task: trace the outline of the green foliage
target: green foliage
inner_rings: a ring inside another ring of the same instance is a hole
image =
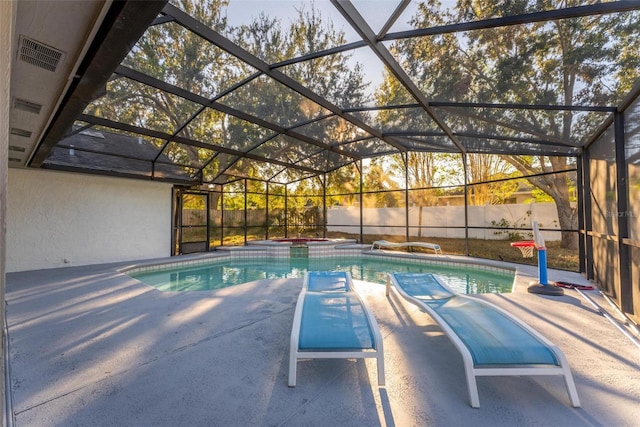
[[[502,217],[499,221],[491,220],[492,227],[503,228],[503,230],[496,230],[492,233],[506,240],[513,241],[529,240],[533,238],[533,234],[531,232],[527,232],[517,229],[520,228],[527,228],[530,224],[531,211],[527,211],[522,217],[510,220]]]
[[[543,203],[552,202],[554,201],[552,197],[547,193],[543,191],[538,188],[534,188],[532,191],[532,196],[533,200],[537,203]]]
[[[360,189],[360,173],[355,164],[350,164],[327,174],[326,186],[327,200],[327,206],[352,206],[357,202]]]
[[[397,171],[388,165],[397,160],[397,156],[391,156],[386,158],[384,157],[371,159],[365,170],[363,181],[363,191],[365,192],[362,203],[364,207],[394,207],[403,206],[404,192],[395,179]]]
[[[182,200],[182,205],[183,209],[192,210],[202,210],[206,208],[206,198],[204,195],[188,194],[184,194]]]

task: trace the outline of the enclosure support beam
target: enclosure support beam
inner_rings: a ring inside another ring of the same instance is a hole
[[[288,220],[288,186],[289,185],[285,184],[284,189],[284,212],[285,210],[284,219],[284,224],[285,228],[284,233],[284,238],[288,238],[288,231],[289,227]]]
[[[406,242],[410,241],[409,232],[410,234],[409,227],[409,188],[408,165],[408,153],[404,152],[402,155],[404,166],[405,184],[404,182],[405,192],[405,228]]]
[[[594,252],[593,243],[593,237],[590,233],[593,227],[592,218],[592,206],[591,187],[590,156],[590,150],[586,149],[582,155],[583,183],[583,190],[584,216],[585,216],[583,225],[584,229],[584,235],[586,251],[585,256],[585,272],[588,279],[594,279],[594,268],[593,270],[594,261],[593,256]]]
[[[178,249],[177,256],[183,253],[182,241],[183,241],[182,235],[183,233],[183,217],[182,213],[183,209],[183,198],[182,194],[183,190],[177,191],[177,207],[178,213],[177,211],[178,218],[177,225],[178,229],[177,233],[178,245]]]
[[[265,239],[269,241],[269,227],[270,229],[269,222],[269,196],[270,182],[266,183],[265,205],[265,225],[264,223],[265,229]]]
[[[618,112],[614,114],[615,150],[617,187],[618,241],[619,256],[620,282],[620,304],[623,312],[633,314],[633,285],[631,281],[631,267],[630,248],[624,241],[629,238],[629,220],[628,218],[630,213],[628,195],[628,180],[625,144],[624,113]]]
[[[170,252],[171,256],[175,256],[179,254],[179,250],[177,247],[179,240],[178,232],[180,225],[179,205],[179,201],[180,193],[178,188],[174,186],[172,189],[172,195],[171,210],[172,214],[171,235],[171,247]]]
[[[465,255],[468,256],[470,255],[469,244],[469,237],[468,214],[468,181],[467,160],[467,156],[465,152],[461,153],[463,165],[464,181],[464,213],[465,235]]]
[[[363,176],[363,163],[361,158],[359,161],[359,210],[360,222],[359,220],[360,226],[360,233],[359,242],[364,244],[363,240],[364,236],[363,229]]]
[[[585,245],[586,243],[585,238],[586,234],[585,217],[584,213],[586,200],[585,195],[583,191],[585,187],[583,181],[584,180],[583,167],[584,155],[579,155],[576,160],[577,170],[577,200],[578,227],[579,271],[581,273],[585,273],[586,269],[585,256]]]
[[[224,184],[222,184],[220,189],[221,193],[220,194],[220,207],[221,213],[220,242],[223,247],[224,245],[224,237],[225,221],[225,217],[224,188]]]
[[[322,231],[322,237],[325,238],[327,237],[327,203],[327,199],[326,184],[327,180],[326,178],[326,174],[323,174],[322,177],[323,186],[322,187],[323,192],[322,195],[323,204]]]
[[[206,252],[212,251],[210,246],[211,242],[210,228],[211,218],[211,200],[210,193],[206,191],[205,196],[205,205],[206,213],[205,217],[206,229]]]
[[[243,223],[244,241],[244,245],[248,244],[247,243],[247,218],[248,220],[247,211],[247,180],[246,177],[243,181],[244,187],[244,212],[243,214],[244,218]]]

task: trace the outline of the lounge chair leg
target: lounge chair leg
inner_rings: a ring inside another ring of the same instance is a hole
[[[563,374],[565,384],[569,395],[572,407],[577,408],[581,406],[576,387],[571,373],[567,373]]]
[[[479,408],[480,406],[476,378],[472,367],[468,367],[465,363],[465,373],[467,381],[468,391],[469,393],[470,403],[473,408]]]
[[[577,391],[570,367],[568,361],[566,357],[559,349],[556,353],[561,365],[563,378],[565,383],[572,407],[576,407],[576,408],[581,406]]]
[[[377,358],[377,365],[378,381],[378,385],[380,386],[384,386],[385,384],[384,363],[383,355],[381,353]]]
[[[290,358],[289,369],[289,373],[288,386],[291,387],[295,387],[296,385],[297,363],[297,359],[293,354]]]

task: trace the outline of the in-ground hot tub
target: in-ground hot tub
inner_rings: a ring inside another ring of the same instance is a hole
[[[270,256],[298,258],[304,258],[320,256],[328,256],[335,255],[335,250],[337,247],[346,248],[352,248],[361,251],[362,249],[355,239],[332,239],[324,238],[296,237],[294,238],[279,238],[267,240],[251,241],[247,242],[245,248],[262,248],[268,251]]]
[[[280,238],[265,240],[248,241],[246,245],[253,246],[288,246],[294,244],[308,244],[311,246],[331,246],[355,244],[357,243],[357,239],[339,239],[319,238],[298,237],[294,238]]]

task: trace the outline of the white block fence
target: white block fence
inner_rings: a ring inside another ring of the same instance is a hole
[[[529,203],[525,204],[516,204],[468,206],[468,227],[496,227],[491,221],[499,222],[504,219],[512,227],[530,228],[532,220],[538,221],[541,228],[560,229],[555,203]],[[465,223],[464,206],[447,206],[421,207],[409,207],[409,236],[418,236],[419,232],[418,224],[422,225],[422,236],[428,237],[465,238]],[[405,235],[405,208],[363,208],[363,234]],[[327,210],[327,231],[354,233],[360,222],[360,208],[356,207],[333,207]],[[507,234],[495,234],[497,230],[487,229],[473,229],[469,228],[469,238],[496,240],[505,239]],[[560,240],[560,232],[543,231],[545,240],[552,241]],[[528,234],[524,230],[521,234]]]

